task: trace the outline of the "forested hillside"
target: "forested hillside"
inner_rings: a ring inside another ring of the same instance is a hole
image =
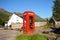
[[[9,20],[9,17],[14,13],[9,12],[4,9],[0,8],[0,25],[4,25],[2,24]],[[37,22],[44,21],[42,18],[35,14],[35,21]],[[15,14],[21,17],[22,17],[23,13],[18,12],[14,12]]]

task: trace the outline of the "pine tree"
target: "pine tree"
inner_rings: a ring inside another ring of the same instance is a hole
[[[53,17],[56,21],[60,21],[60,0],[55,0],[54,2],[53,13]]]

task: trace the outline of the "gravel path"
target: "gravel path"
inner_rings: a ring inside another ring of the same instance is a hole
[[[0,40],[15,40],[15,36],[20,33],[18,32],[20,31],[12,30],[0,30]]]

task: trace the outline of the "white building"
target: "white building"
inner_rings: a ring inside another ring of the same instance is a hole
[[[13,14],[8,21],[7,26],[9,27],[9,26],[14,26],[16,29],[18,25],[19,25],[20,28],[22,27],[23,19],[15,14]],[[17,25],[17,24],[19,24]],[[12,24],[13,24],[13,25]],[[16,27],[15,26],[16,26]]]

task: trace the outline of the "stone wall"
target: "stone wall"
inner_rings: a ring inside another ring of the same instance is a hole
[[[12,29],[20,29],[22,26],[22,24],[20,23],[12,23],[11,26]],[[35,27],[38,27],[46,25],[46,22],[35,22]]]
[[[21,28],[23,24],[21,23],[12,23],[11,26],[12,29],[20,29]],[[43,26],[47,24],[47,22],[35,22],[35,27],[38,27]],[[55,22],[55,26],[58,27],[60,27],[60,22]]]
[[[37,27],[46,25],[48,23],[46,22],[35,22],[35,26]]]
[[[14,29],[20,29],[22,27],[22,23],[12,23],[11,28]]]
[[[35,26],[37,27],[46,25],[48,23],[46,22],[35,22]],[[55,22],[55,27],[60,27],[60,22],[58,21],[59,22]]]

